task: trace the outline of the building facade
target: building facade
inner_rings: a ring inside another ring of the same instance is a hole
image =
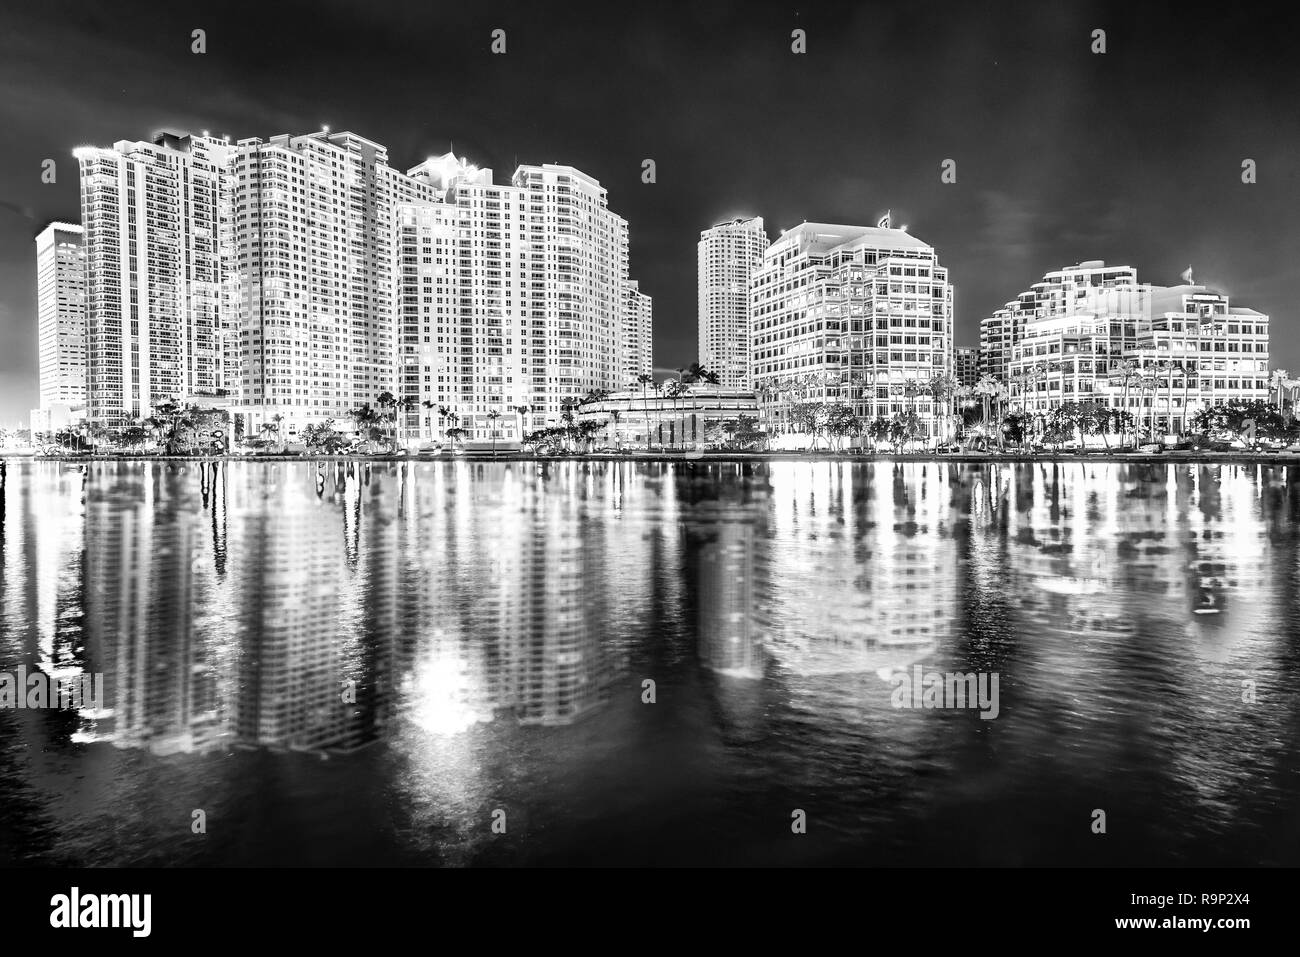
[[[652,302],[628,276],[628,224],[608,208],[606,190],[593,178],[567,165],[520,166],[508,184],[495,184],[492,174],[448,153],[403,172],[390,167],[386,147],[353,133],[315,133],[243,139],[161,135],[155,143],[119,143],[111,150],[79,149],[87,256],[88,370],[94,420],[116,427],[147,416],[164,400],[225,405],[235,416],[236,432],[251,437],[272,421],[283,438],[330,419],[346,430],[366,405],[391,415],[399,440],[436,439],[458,426],[471,438],[514,437],[560,420],[565,398],[624,387],[652,365]]]
[[[576,410],[576,423],[595,422],[606,426],[603,436],[597,438],[597,443],[625,448],[696,449],[720,444],[726,439],[725,428],[728,423],[738,423],[743,416],[758,420],[760,408],[753,392],[705,383],[695,383],[677,394],[666,394],[660,389],[630,389],[616,391],[595,401],[583,402]]]
[[[384,146],[349,132],[240,139],[235,160],[235,259],[231,269],[229,380],[231,411],[242,418],[244,434],[255,434],[263,423],[274,419],[283,434],[300,431],[305,425],[331,419],[345,424],[354,409],[376,405],[382,392],[397,393],[396,268],[392,225],[398,204],[432,196],[429,186],[390,167]]]
[[[223,313],[231,221],[230,143],[222,137],[160,134],[151,142],[118,141],[111,149],[84,147],[75,152],[80,164],[82,220],[86,256],[87,396],[90,419],[112,427],[150,415],[161,402],[216,394],[225,380]]]
[[[649,366],[652,335],[651,302],[628,277],[626,222],[607,208],[606,191],[592,178],[569,166],[519,166],[509,185],[495,183],[492,174],[448,153],[411,169],[408,174],[427,191],[427,199],[398,206],[395,239],[401,266],[396,289],[400,306],[401,438],[406,443],[442,440],[450,428],[464,429],[466,439],[520,440],[528,432],[560,422],[565,398],[624,387]]]
[[[39,407],[47,409],[56,404],[83,408],[86,400],[87,353],[85,290],[85,261],[84,234],[81,225],[56,222],[46,227],[36,238],[37,252],[37,290]]]
[[[721,384],[730,388],[744,389],[751,387],[749,370],[750,284],[753,274],[761,265],[769,240],[761,217],[740,218],[713,226],[701,232],[697,252],[698,313],[698,361],[703,367],[716,373]]]
[[[806,223],[785,232],[769,246],[751,284],[751,371],[770,426],[777,428],[798,402],[846,402],[862,420],[912,413],[921,417],[925,434],[932,435],[946,428],[944,400],[932,396],[928,384],[953,375],[953,289],[933,247],[900,229]]]
[[[1269,317],[1247,308],[1233,306],[1226,295],[1196,284],[1166,287],[1140,283],[1132,267],[1108,267],[1098,260],[1050,273],[1033,287],[1036,306],[1019,339],[1012,347],[1007,376],[1011,407],[1038,419],[1065,402],[1099,402],[1109,408],[1129,411],[1141,431],[1167,435],[1188,432],[1190,419],[1199,410],[1230,401],[1269,400]]]
[[[628,280],[624,286],[623,317],[623,353],[624,365],[618,378],[620,387],[625,387],[636,382],[640,375],[653,373],[653,304],[652,297],[640,291],[637,280]]]
[[[978,348],[970,347],[959,347],[954,350],[954,375],[957,385],[968,388],[973,387],[979,379],[980,373],[980,356]]]

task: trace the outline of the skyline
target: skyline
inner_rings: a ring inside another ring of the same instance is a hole
[[[696,249],[701,229],[740,215],[763,216],[773,238],[802,221],[873,223],[886,208],[940,253],[954,283],[956,345],[977,344],[979,321],[1049,269],[1091,259],[1130,264],[1153,282],[1171,285],[1190,262],[1203,282],[1274,318],[1274,368],[1300,365],[1300,345],[1287,304],[1297,276],[1295,137],[1270,125],[1297,91],[1293,75],[1264,82],[1286,36],[1256,14],[1187,22],[1170,9],[1131,11],[1109,3],[1056,12],[1008,6],[1000,11],[886,9],[680,11],[674,17],[542,14],[536,11],[432,12],[345,11],[339,4],[258,12],[255,36],[240,27],[249,8],[235,7],[225,17],[163,10],[105,15],[55,3],[38,14],[5,11],[0,54],[8,97],[0,108],[13,142],[0,171],[0,424],[22,420],[36,403],[35,236],[52,220],[79,222],[74,147],[147,137],[159,128],[247,137],[306,133],[325,125],[385,142],[400,169],[448,149],[504,174],[517,162],[570,164],[598,178],[629,225],[630,253],[642,291],[655,299],[655,367],[672,367],[696,360]],[[435,92],[426,106],[394,93],[404,81]],[[790,52],[790,30],[808,30],[808,54]],[[507,29],[507,53],[489,53],[491,29]],[[190,32],[205,28],[208,53],[190,53]],[[1108,52],[1090,53],[1089,34],[1106,28]],[[944,158],[957,159],[957,183],[939,182]],[[1255,159],[1259,181],[1241,183],[1241,159]],[[57,183],[39,182],[44,158],[57,160]],[[345,75],[321,68],[344,54],[355,69]],[[641,183],[642,160],[655,159],[657,183]],[[1214,70],[1188,71],[1208,51]],[[434,38],[438,57],[412,55]],[[880,84],[908,76],[910,90]],[[552,103],[586,104],[586,109],[555,110]],[[302,50],[282,39],[299,29]],[[896,145],[880,151],[882,130]],[[1010,136],[989,135],[990,120]]]

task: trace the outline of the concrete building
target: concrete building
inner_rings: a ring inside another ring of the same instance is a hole
[[[256,434],[262,423],[279,415],[281,434],[294,434],[307,424],[332,419],[347,428],[352,410],[376,403],[381,392],[397,393],[396,262],[393,246],[393,221],[397,204],[433,197],[430,186],[389,167],[386,147],[352,133],[320,133],[241,139],[235,156],[235,262],[231,270],[230,362],[231,411],[242,420],[244,434]]]
[[[272,420],[283,438],[328,419],[349,430],[356,410],[392,393],[397,437],[407,443],[441,438],[455,424],[475,438],[509,438],[560,420],[564,398],[624,387],[651,366],[652,302],[628,277],[627,223],[608,209],[606,191],[595,179],[567,165],[520,166],[508,186],[453,154],[432,158],[404,173],[390,166],[385,146],[352,133],[322,132],[229,140],[165,135],[153,143],[119,143],[112,150],[80,149],[86,241],[92,418],[113,427],[146,416],[164,399],[229,407],[237,434],[255,435]]]
[[[992,376],[1005,383],[1011,373],[1010,365],[1014,346],[1022,338],[1027,322],[1072,311],[1080,300],[1095,290],[1126,287],[1136,282],[1136,270],[1127,266],[1107,266],[1103,261],[1089,261],[1076,266],[1047,273],[1042,279],[981,321],[979,359],[979,374]]]
[[[624,284],[623,315],[623,368],[619,377],[619,386],[623,387],[633,384],[641,374],[653,374],[653,306],[652,297],[640,291],[638,281],[630,280]]]
[[[751,284],[751,370],[769,422],[777,429],[798,402],[841,401],[863,419],[915,412],[923,421],[924,435],[943,429],[943,409],[923,389],[929,381],[953,375],[953,289],[933,247],[901,229],[805,223],[785,232],[769,246]]]
[[[729,388],[743,389],[751,387],[749,368],[750,299],[749,292],[752,276],[761,265],[769,240],[761,217],[740,218],[713,226],[701,232],[697,250],[698,316],[698,361],[702,366],[718,375],[720,384]]]
[[[488,437],[494,427],[500,436],[517,441],[535,395],[529,377],[529,348],[534,338],[524,307],[529,298],[526,270],[527,202],[523,189],[494,183],[491,169],[480,169],[450,154],[430,159],[408,172],[431,191],[426,201],[398,207],[396,241],[401,267],[397,281],[400,306],[398,394],[406,401],[400,436],[408,443],[440,437],[451,427],[467,429],[470,438]],[[537,349],[545,351],[545,329],[538,329]]]
[[[74,151],[80,165],[86,269],[88,407],[91,420],[113,427],[147,416],[162,402],[215,394],[224,381],[223,296],[231,217],[229,205],[231,145],[223,138],[162,133],[151,142],[119,141],[111,149],[84,147]]]
[[[759,419],[759,405],[753,392],[704,383],[695,383],[675,396],[657,389],[653,391],[636,389],[616,391],[598,400],[584,403],[576,409],[577,423],[596,422],[607,426],[602,437],[597,438],[596,444],[629,448],[641,447],[695,449],[721,444],[727,437],[720,431],[725,422],[738,422],[742,416]]]
[[[1132,267],[1107,267],[1098,260],[1050,273],[1033,289],[1038,304],[1012,349],[1008,370],[1011,406],[1039,417],[1067,401],[1098,401],[1113,409],[1127,409],[1135,418],[1140,431],[1174,435],[1189,431],[1188,420],[1200,409],[1236,400],[1269,399],[1269,317],[1251,309],[1232,306],[1228,296],[1198,285],[1164,287],[1140,283]]]
[[[959,347],[954,350],[954,378],[959,386],[971,387],[975,385],[980,375],[979,365],[980,361],[979,349],[972,347]]]
[[[400,396],[405,402],[400,435],[405,443],[443,439],[448,428],[464,428],[467,440],[519,440],[524,434],[561,421],[564,398],[624,387],[643,370],[649,371],[652,330],[651,302],[627,276],[627,223],[607,208],[606,191],[592,177],[566,166],[519,166],[509,185],[495,183],[492,172],[449,154],[431,159],[408,172],[426,192],[427,198],[398,207],[395,240],[401,265],[395,284],[400,308]]]
[[[83,407],[86,400],[87,357],[84,231],[80,225],[56,222],[50,224],[36,237],[39,398],[40,408],[47,409],[56,403],[74,407]]]

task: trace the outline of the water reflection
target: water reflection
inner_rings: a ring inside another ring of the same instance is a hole
[[[606,859],[645,860],[671,806],[690,801],[701,812],[742,800],[793,808],[819,792],[828,833],[814,860],[852,860],[867,845],[890,861],[966,832],[1003,834],[980,855],[999,864],[1036,859],[1035,840],[1079,861],[1101,853],[1058,821],[1062,801],[1114,807],[1147,823],[1142,852],[1194,863],[1210,841],[1217,859],[1295,862],[1295,844],[1269,840],[1297,796],[1297,541],[1300,477],[1288,467],[1112,464],[487,463],[9,463],[0,518],[0,671],[24,667],[63,679],[102,672],[107,701],[71,712],[0,712],[0,752],[18,825],[34,836],[19,860],[73,853],[48,832],[81,812],[52,798],[69,774],[110,790],[94,755],[105,746],[167,759],[253,752],[283,771],[293,756],[368,763],[377,806],[299,824],[326,840],[353,826],[389,848],[377,853],[450,863],[582,859],[612,819],[644,836],[606,842]],[[891,676],[914,666],[1001,674],[1001,716],[891,708]],[[758,812],[734,812],[704,834],[676,823],[668,859],[690,861],[724,838],[736,860],[788,860],[761,839]],[[488,808],[515,801],[530,793],[521,828],[534,836],[484,845],[479,824]],[[188,859],[163,847],[127,848],[121,837],[95,847],[102,861]],[[288,808],[320,805],[324,783],[295,770],[283,787]],[[242,770],[221,784],[229,802],[255,817]],[[133,764],[136,786],[154,794],[155,780]],[[66,763],[45,767],[33,755],[68,753]],[[642,701],[647,677],[659,686],[653,709]]]

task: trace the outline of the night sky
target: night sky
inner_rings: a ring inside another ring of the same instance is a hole
[[[1145,281],[1173,285],[1189,263],[1198,279],[1273,317],[1273,363],[1300,372],[1300,336],[1292,308],[1300,265],[1299,89],[1292,34],[1282,17],[1241,2],[1208,16],[1189,4],[937,3],[775,5],[620,3],[594,5],[385,3],[59,3],[40,0],[0,11],[0,111],[6,142],[0,157],[0,425],[13,426],[36,404],[35,236],[50,219],[79,220],[76,146],[148,138],[163,128],[247,137],[345,128],[387,145],[391,164],[402,170],[450,146],[507,182],[517,162],[572,164],[600,180],[631,229],[631,275],[654,297],[656,367],[675,367],[696,359],[695,246],[700,229],[740,214],[763,215],[772,235],[803,220],[871,224],[887,209],[935,248],[955,283],[958,345],[976,345],[979,319],[1050,270],[1090,258],[1134,265]],[[489,52],[494,28],[507,30],[507,54]],[[57,184],[41,184],[41,162],[57,159]],[[791,30],[807,31],[807,54],[791,53]],[[1258,183],[1241,183],[1242,159],[1258,163]],[[644,158],[657,161],[657,184],[640,182]],[[207,32],[207,54],[189,52],[196,27]],[[940,183],[940,164],[957,161],[957,183]],[[1089,50],[1097,27],[1106,30],[1107,53]]]

